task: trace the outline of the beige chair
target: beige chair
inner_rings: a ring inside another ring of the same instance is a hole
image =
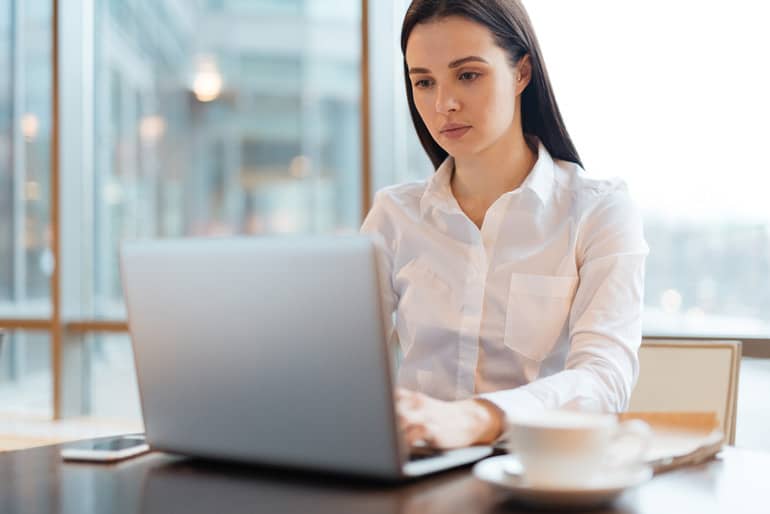
[[[728,444],[735,444],[736,407],[741,353],[741,343],[736,341],[676,340],[644,340],[639,352],[640,366],[640,377],[630,399],[629,411],[657,411],[661,412],[680,411],[715,411]]]

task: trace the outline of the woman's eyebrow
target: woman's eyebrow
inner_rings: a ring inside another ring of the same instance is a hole
[[[448,68],[452,69],[460,66],[466,63],[471,62],[480,62],[488,65],[488,61],[478,56],[468,56],[453,61],[449,63]],[[426,74],[430,73],[430,69],[418,67],[409,68],[409,74]]]
[[[455,68],[460,66],[468,62],[480,62],[488,65],[488,61],[478,56],[468,56],[451,62],[448,67],[451,68]]]

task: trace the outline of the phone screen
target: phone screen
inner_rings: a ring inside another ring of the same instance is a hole
[[[144,437],[138,435],[136,436],[123,436],[100,440],[94,441],[87,441],[79,443],[75,443],[68,446],[71,448],[99,451],[119,451],[146,444]]]

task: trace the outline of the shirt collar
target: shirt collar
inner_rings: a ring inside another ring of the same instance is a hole
[[[428,179],[425,190],[420,200],[420,213],[424,216],[429,208],[434,207],[449,212],[460,209],[452,193],[450,182],[454,169],[454,159],[449,155],[432,176]],[[547,204],[553,191],[554,183],[554,169],[555,163],[544,145],[538,139],[538,158],[533,168],[519,188],[529,190],[535,193],[543,205]]]
[[[420,200],[420,213],[424,216],[430,207],[436,207],[448,212],[459,208],[451,190],[451,186],[450,182],[454,169],[454,159],[449,155],[439,167],[433,175],[429,178],[424,192]]]
[[[521,188],[533,191],[538,197],[543,205],[546,205],[549,201],[553,192],[555,175],[554,170],[555,163],[542,142],[538,141],[538,157],[534,166],[522,184]]]

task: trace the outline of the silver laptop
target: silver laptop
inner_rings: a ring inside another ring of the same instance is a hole
[[[158,240],[127,242],[121,247],[121,269],[147,439],[152,449],[202,457],[394,479],[417,476],[476,461],[492,453],[491,447],[474,447],[414,458],[399,437],[394,408],[392,359],[385,339],[373,244],[364,236],[343,237],[271,237],[267,238]]]

